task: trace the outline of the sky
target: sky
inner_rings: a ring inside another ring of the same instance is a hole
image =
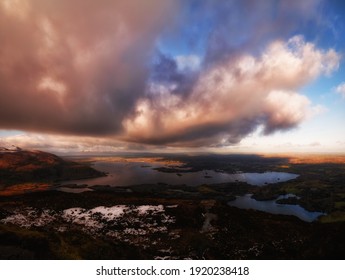
[[[174,152],[267,153],[345,153],[345,2],[340,0],[229,0],[225,1],[199,0],[123,0],[113,1],[73,0],[0,0],[0,147],[16,146],[60,153],[99,153],[133,151]]]

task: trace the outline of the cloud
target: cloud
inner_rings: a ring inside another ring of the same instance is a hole
[[[248,55],[237,56],[236,60],[230,59],[205,70],[199,77],[188,96],[178,95],[170,88],[161,83],[151,87],[150,97],[139,99],[134,117],[125,119],[124,124],[126,131],[122,139],[129,141],[157,144],[165,144],[194,146],[227,145],[236,143],[262,125],[265,135],[280,130],[284,130],[294,128],[314,111],[318,111],[319,107],[313,108],[307,98],[299,94],[296,90],[321,75],[326,74],[338,67],[339,55],[333,50],[324,51],[317,49],[315,45],[304,41],[303,37],[295,36],[286,42],[280,41],[273,41],[259,57]]]
[[[309,146],[314,147],[321,146],[321,143],[316,141],[317,142],[313,142],[309,144]]]
[[[210,146],[215,147],[236,144],[262,125],[265,134],[296,127],[309,116],[321,108],[312,105],[306,97],[297,92],[300,88],[322,75],[330,74],[339,65],[339,55],[333,50],[322,50],[298,36],[287,39],[298,30],[317,22],[320,0],[290,1],[288,5],[283,1],[200,1],[148,0],[144,1],[126,0],[96,2],[92,0],[1,0],[0,8],[0,128],[46,133],[42,138],[32,135],[26,140],[36,147],[49,142],[68,147],[68,139],[74,143],[82,142],[85,147],[92,145],[123,147],[145,144],[195,147],[200,146]],[[174,45],[166,47],[170,39],[175,38]],[[54,141],[61,133],[66,138]]]
[[[339,84],[336,88],[335,91],[339,94],[344,98],[345,98],[345,83],[343,83]]]
[[[201,59],[199,56],[195,55],[179,55],[175,57],[178,69],[181,71],[196,71],[200,69],[201,63]]]
[[[80,153],[91,152],[95,153],[104,152],[117,152],[126,151],[135,147],[134,150],[140,150],[145,148],[139,146],[123,143],[110,138],[102,138],[79,136],[71,136],[51,134],[25,133],[14,135],[0,137],[0,147],[5,147],[10,148],[13,146],[17,146],[26,149],[42,150],[60,153]]]
[[[204,18],[209,18],[212,23],[212,30],[208,36],[208,40],[205,59],[207,64],[217,63],[225,59],[228,59],[244,52],[260,52],[267,44],[273,40],[280,39],[285,40],[297,32],[302,33],[306,31],[311,34],[319,32],[319,25],[321,15],[320,11],[322,7],[322,0],[313,0],[301,1],[297,0],[285,1],[268,0],[264,1],[257,1],[253,0],[243,1],[215,1],[209,0],[203,2],[200,15]],[[195,40],[199,40],[196,36]]]
[[[146,66],[148,58],[155,47],[155,40],[169,22],[176,8],[173,1],[148,0],[144,2],[126,0],[97,2],[89,0],[68,1],[64,0],[31,0],[3,0],[0,4],[0,127],[46,132],[87,135],[104,135],[115,134],[122,130],[122,119],[130,115],[138,97],[143,94],[147,77],[149,74]]]

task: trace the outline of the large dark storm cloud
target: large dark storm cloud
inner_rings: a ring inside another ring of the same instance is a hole
[[[121,121],[130,114],[138,98],[142,95],[148,73],[146,65],[157,38],[160,33],[169,22],[170,15],[174,13],[173,1],[148,0],[140,3],[136,1],[108,1],[78,0],[74,1],[56,0],[29,1],[7,0],[0,3],[0,127],[5,128],[14,128],[18,129],[92,135],[115,134],[122,130]]]

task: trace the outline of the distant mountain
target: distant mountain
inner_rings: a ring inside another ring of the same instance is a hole
[[[23,150],[19,148],[13,149],[0,149],[0,187],[4,187],[19,183],[46,182],[53,182],[65,180],[71,180],[104,176],[104,173],[98,171],[87,165],[69,161],[67,161],[53,154],[40,151]]]

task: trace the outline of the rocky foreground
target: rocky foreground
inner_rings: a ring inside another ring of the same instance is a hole
[[[164,195],[154,194],[144,191],[136,190],[125,193],[99,191],[74,194],[55,191],[39,192],[10,197],[0,197],[0,259],[7,259],[341,259],[345,258],[344,223],[323,224],[319,223],[305,223],[291,216],[272,215],[250,210],[242,210],[230,207],[221,201],[196,195],[192,198],[168,198]]]

